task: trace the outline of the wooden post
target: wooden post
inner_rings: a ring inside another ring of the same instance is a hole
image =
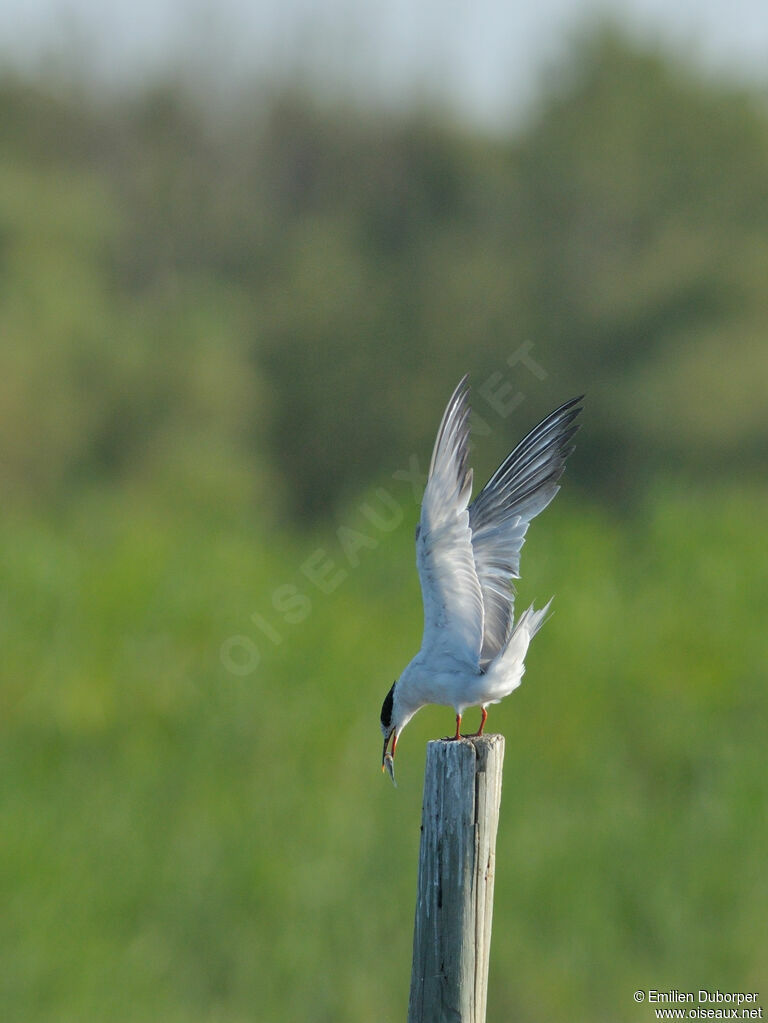
[[[412,969],[408,1023],[481,1023],[485,1021],[495,862],[495,848],[501,792],[504,749],[504,736],[492,734],[460,741],[439,740],[428,743],[425,777]]]

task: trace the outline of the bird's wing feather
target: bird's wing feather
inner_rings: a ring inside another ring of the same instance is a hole
[[[474,559],[468,509],[472,486],[472,471],[467,466],[469,426],[468,422],[467,377],[463,378],[449,401],[438,432],[424,495],[416,541],[417,563],[424,603],[424,630],[422,649],[437,651],[477,667],[483,640],[483,600]]]
[[[513,627],[515,593],[510,579],[519,577],[520,553],[530,521],[550,503],[559,489],[558,481],[563,473],[566,459],[572,450],[570,442],[578,427],[572,423],[581,410],[578,397],[567,402],[549,415],[524,438],[504,461],[468,509],[475,564],[482,594],[484,613],[484,633],[480,659],[483,668],[504,648]]]

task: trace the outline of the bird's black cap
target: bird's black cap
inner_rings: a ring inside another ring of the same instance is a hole
[[[393,704],[393,696],[396,682],[394,682],[387,695],[383,703],[381,711],[381,723],[384,728],[389,728],[392,722]]]

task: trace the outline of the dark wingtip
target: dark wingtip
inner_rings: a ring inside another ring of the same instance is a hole
[[[583,409],[582,405],[577,409],[573,408],[585,399],[585,395],[583,394],[570,399],[562,404],[546,417],[544,421],[551,419],[571,409],[574,409],[573,415],[578,415]]]
[[[465,396],[469,390],[469,373],[466,372],[455,387],[448,404],[449,407],[455,402]]]

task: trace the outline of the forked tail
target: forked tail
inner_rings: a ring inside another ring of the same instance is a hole
[[[532,605],[523,612],[517,621],[503,650],[488,668],[485,678],[486,685],[493,696],[488,702],[496,702],[518,687],[525,671],[525,659],[530,642],[546,620],[551,604],[551,600],[537,612]]]
[[[527,632],[527,636],[526,649],[529,642],[536,634],[547,619],[549,611],[553,598],[550,598],[546,605],[537,611],[532,604],[522,613],[515,624],[507,647],[512,646],[517,633]]]

